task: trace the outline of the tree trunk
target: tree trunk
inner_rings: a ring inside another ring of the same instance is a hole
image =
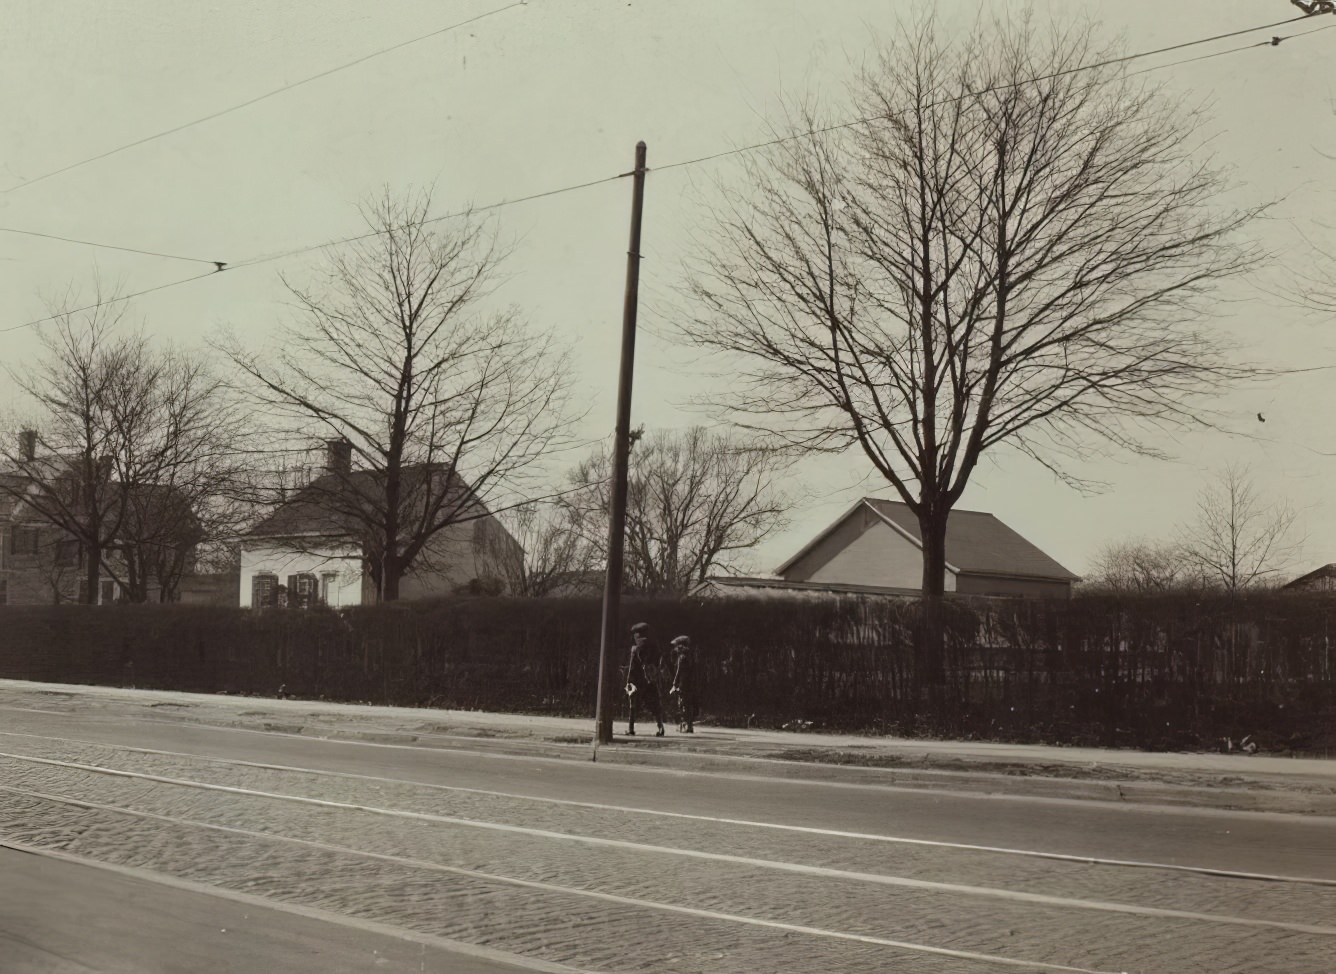
[[[393,602],[399,599],[400,582],[403,571],[403,567],[399,558],[388,556],[383,561],[381,576],[381,602]]]
[[[140,604],[147,602],[147,575],[141,553],[136,551],[130,546],[124,546],[123,551],[125,566],[125,600],[131,603]]]
[[[920,689],[933,688],[934,697],[939,696],[945,681],[944,657],[945,653],[945,637],[943,615],[946,564],[945,547],[947,511],[930,502],[924,502],[919,514],[920,535],[923,545],[922,607],[923,611],[923,624],[915,662],[916,681]]]
[[[101,546],[94,545],[87,548],[87,559],[85,581],[84,603],[91,605],[97,604],[100,578]]]

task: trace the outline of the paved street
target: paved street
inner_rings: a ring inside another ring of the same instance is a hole
[[[59,955],[95,970],[262,970],[309,970],[872,971],[1277,972],[1330,972],[1336,963],[1336,818],[1139,803],[905,783],[887,771],[729,758],[723,745],[688,754],[674,738],[616,744],[592,764],[587,744],[506,733],[499,717],[489,737],[436,732],[394,736],[390,715],[359,707],[336,736],[339,710],[316,704],[47,690],[7,682],[0,691],[0,842],[61,858],[5,852],[0,931],[23,945],[5,974],[88,969],[54,966]],[[190,964],[176,966],[159,947],[174,940],[191,942]],[[320,965],[314,944],[333,952],[344,966]],[[484,957],[454,952],[453,943],[495,952]],[[121,931],[96,948],[95,931]],[[120,959],[89,962],[102,948]],[[651,752],[665,762],[624,760]]]
[[[403,931],[287,905],[277,908],[256,897],[197,888],[138,870],[86,864],[45,854],[31,854],[7,848],[0,850],[0,971],[54,974],[141,974],[146,971],[192,974],[203,972],[310,974],[351,974],[358,971],[407,972],[446,970],[460,974],[516,974],[534,967],[509,964],[462,945],[448,944],[427,936],[406,937]]]

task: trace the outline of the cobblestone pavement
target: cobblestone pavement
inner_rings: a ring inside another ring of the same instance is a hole
[[[162,875],[588,971],[683,972],[916,972],[946,974],[1003,971],[1326,974],[1336,968],[1336,878],[1315,868],[1313,879],[1259,878],[1177,862],[1129,864],[1028,849],[906,838],[888,826],[874,834],[794,826],[778,813],[759,821],[551,797],[517,771],[504,792],[451,783],[399,779],[369,759],[356,773],[250,760],[244,747],[227,756],[200,756],[173,739],[171,719],[127,711],[123,721],[163,737],[156,747],[82,739],[117,724],[112,703],[81,715],[77,694],[22,708],[1,692],[0,841]],[[406,741],[399,723],[380,713],[339,724],[320,711],[331,737],[385,735],[439,765],[456,759],[440,741]],[[280,717],[293,710],[219,706],[200,723],[262,720],[276,739],[300,733]],[[568,745],[534,735],[495,739],[472,736],[470,750],[536,744],[559,756]],[[831,819],[837,821],[848,786],[830,786]],[[297,737],[292,748],[350,748]],[[1335,834],[1313,821],[1315,838]],[[451,737],[439,724],[424,734]],[[561,760],[542,765],[560,775]],[[655,770],[666,783],[683,779]]]
[[[1264,882],[1174,870],[1131,869],[982,851],[774,831],[353,776],[322,774],[9,734],[0,740],[0,835],[17,842],[367,919],[592,971],[979,971],[1002,968],[1181,972],[1330,971],[1336,943],[1336,885]]]

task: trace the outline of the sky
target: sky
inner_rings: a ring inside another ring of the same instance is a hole
[[[0,55],[0,358],[13,368],[35,358],[47,300],[71,292],[89,295],[98,276],[127,292],[157,289],[132,300],[129,314],[151,335],[191,346],[225,327],[261,346],[289,315],[280,273],[299,283],[320,268],[318,251],[245,267],[246,260],[354,235],[363,229],[357,204],[379,190],[432,186],[435,213],[495,204],[617,176],[632,168],[635,142],[649,145],[633,425],[679,429],[704,420],[690,402],[703,391],[698,362],[668,339],[681,269],[715,186],[737,176],[737,158],[652,170],[759,142],[784,101],[812,93],[838,100],[843,84],[902,18],[923,11],[922,0],[384,0],[374,5],[356,0],[6,0]],[[1138,61],[1144,68],[1258,45],[1154,72],[1185,104],[1208,103],[1214,158],[1232,173],[1231,205],[1275,205],[1250,231],[1275,259],[1224,294],[1211,323],[1237,342],[1242,356],[1278,369],[1313,369],[1234,389],[1215,403],[1222,426],[1155,440],[1170,461],[1112,452],[1071,468],[1105,490],[1077,492],[1034,462],[1004,451],[984,459],[959,506],[991,512],[1079,574],[1102,545],[1134,537],[1165,539],[1192,517],[1196,494],[1226,463],[1246,466],[1263,497],[1295,508],[1300,539],[1293,575],[1336,560],[1336,428],[1336,330],[1292,301],[1297,281],[1322,282],[1336,271],[1321,255],[1336,252],[1336,29],[1336,16],[1319,17]],[[631,186],[624,178],[491,209],[501,233],[516,244],[501,297],[575,346],[585,439],[610,436],[614,418]],[[1136,53],[1285,20],[1300,12],[1284,0],[1035,0],[1036,11],[1095,18],[1106,35]],[[858,453],[801,464],[789,486],[804,499],[746,567],[770,572],[862,496],[895,496]],[[1006,0],[941,0],[933,5],[946,30],[961,30]],[[169,255],[132,254],[37,237],[36,232]],[[0,372],[0,404],[17,394]]]

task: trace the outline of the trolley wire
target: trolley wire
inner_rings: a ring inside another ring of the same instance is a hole
[[[926,107],[931,108],[977,96],[1111,66],[1278,27],[1309,19],[1312,15],[1304,15],[1277,22],[1211,36],[1147,51],[1111,58],[1085,65],[1079,65],[1049,74],[991,87],[931,104]],[[878,114],[835,123],[823,127],[777,137],[772,139],[656,167],[660,171],[694,165],[723,158],[740,153],[776,146],[787,142],[874,122],[885,116]],[[1158,70],[1226,54],[1236,53],[1261,46],[1274,46],[1270,40],[1255,44],[1245,45],[1209,55],[1179,60],[1155,66],[1137,74]]]
[[[236,112],[284,93],[359,65],[371,60],[480,21],[516,7],[526,5],[526,0],[515,1],[467,19],[406,40],[328,69],[225,108],[121,145],[50,171],[1,190],[0,195],[5,195],[19,191],[60,175],[129,150]]]
[[[194,262],[216,265],[225,262],[124,246],[91,241],[54,234],[9,227],[0,227],[0,232],[33,237],[57,241],[100,249],[104,249],[174,260]]]
[[[0,330],[0,334],[36,326],[70,315],[91,311],[108,304],[122,303],[131,299],[216,276],[220,272],[257,266],[325,249],[369,239],[402,228],[382,228],[355,235],[333,239],[232,262],[206,261],[215,265],[214,271],[191,276],[118,296],[93,304],[6,327]],[[1115,65],[1274,28],[1310,19],[1313,15],[1305,15],[1277,22],[1210,36],[1147,51],[1111,58],[1085,65],[1079,65],[1046,75],[997,86],[971,94],[978,95]],[[818,128],[806,130],[705,155],[651,167],[650,171],[666,171],[692,166],[770,147],[796,140],[876,121],[881,116],[866,116]],[[432,224],[589,188],[626,178],[631,172],[618,174],[451,212],[422,220],[423,225]],[[1285,40],[1320,32],[1336,25],[1332,24],[1315,29],[1199,56],[1172,61],[1145,69],[1135,74],[1166,69],[1188,63],[1265,47],[1273,47]],[[523,0],[518,1],[474,18],[474,21],[522,4]],[[400,47],[423,38],[402,42]],[[94,246],[102,246],[84,241],[74,241]],[[360,60],[365,60],[378,55],[373,53]],[[110,249],[134,250],[114,246]],[[154,256],[175,257],[164,254]]]

